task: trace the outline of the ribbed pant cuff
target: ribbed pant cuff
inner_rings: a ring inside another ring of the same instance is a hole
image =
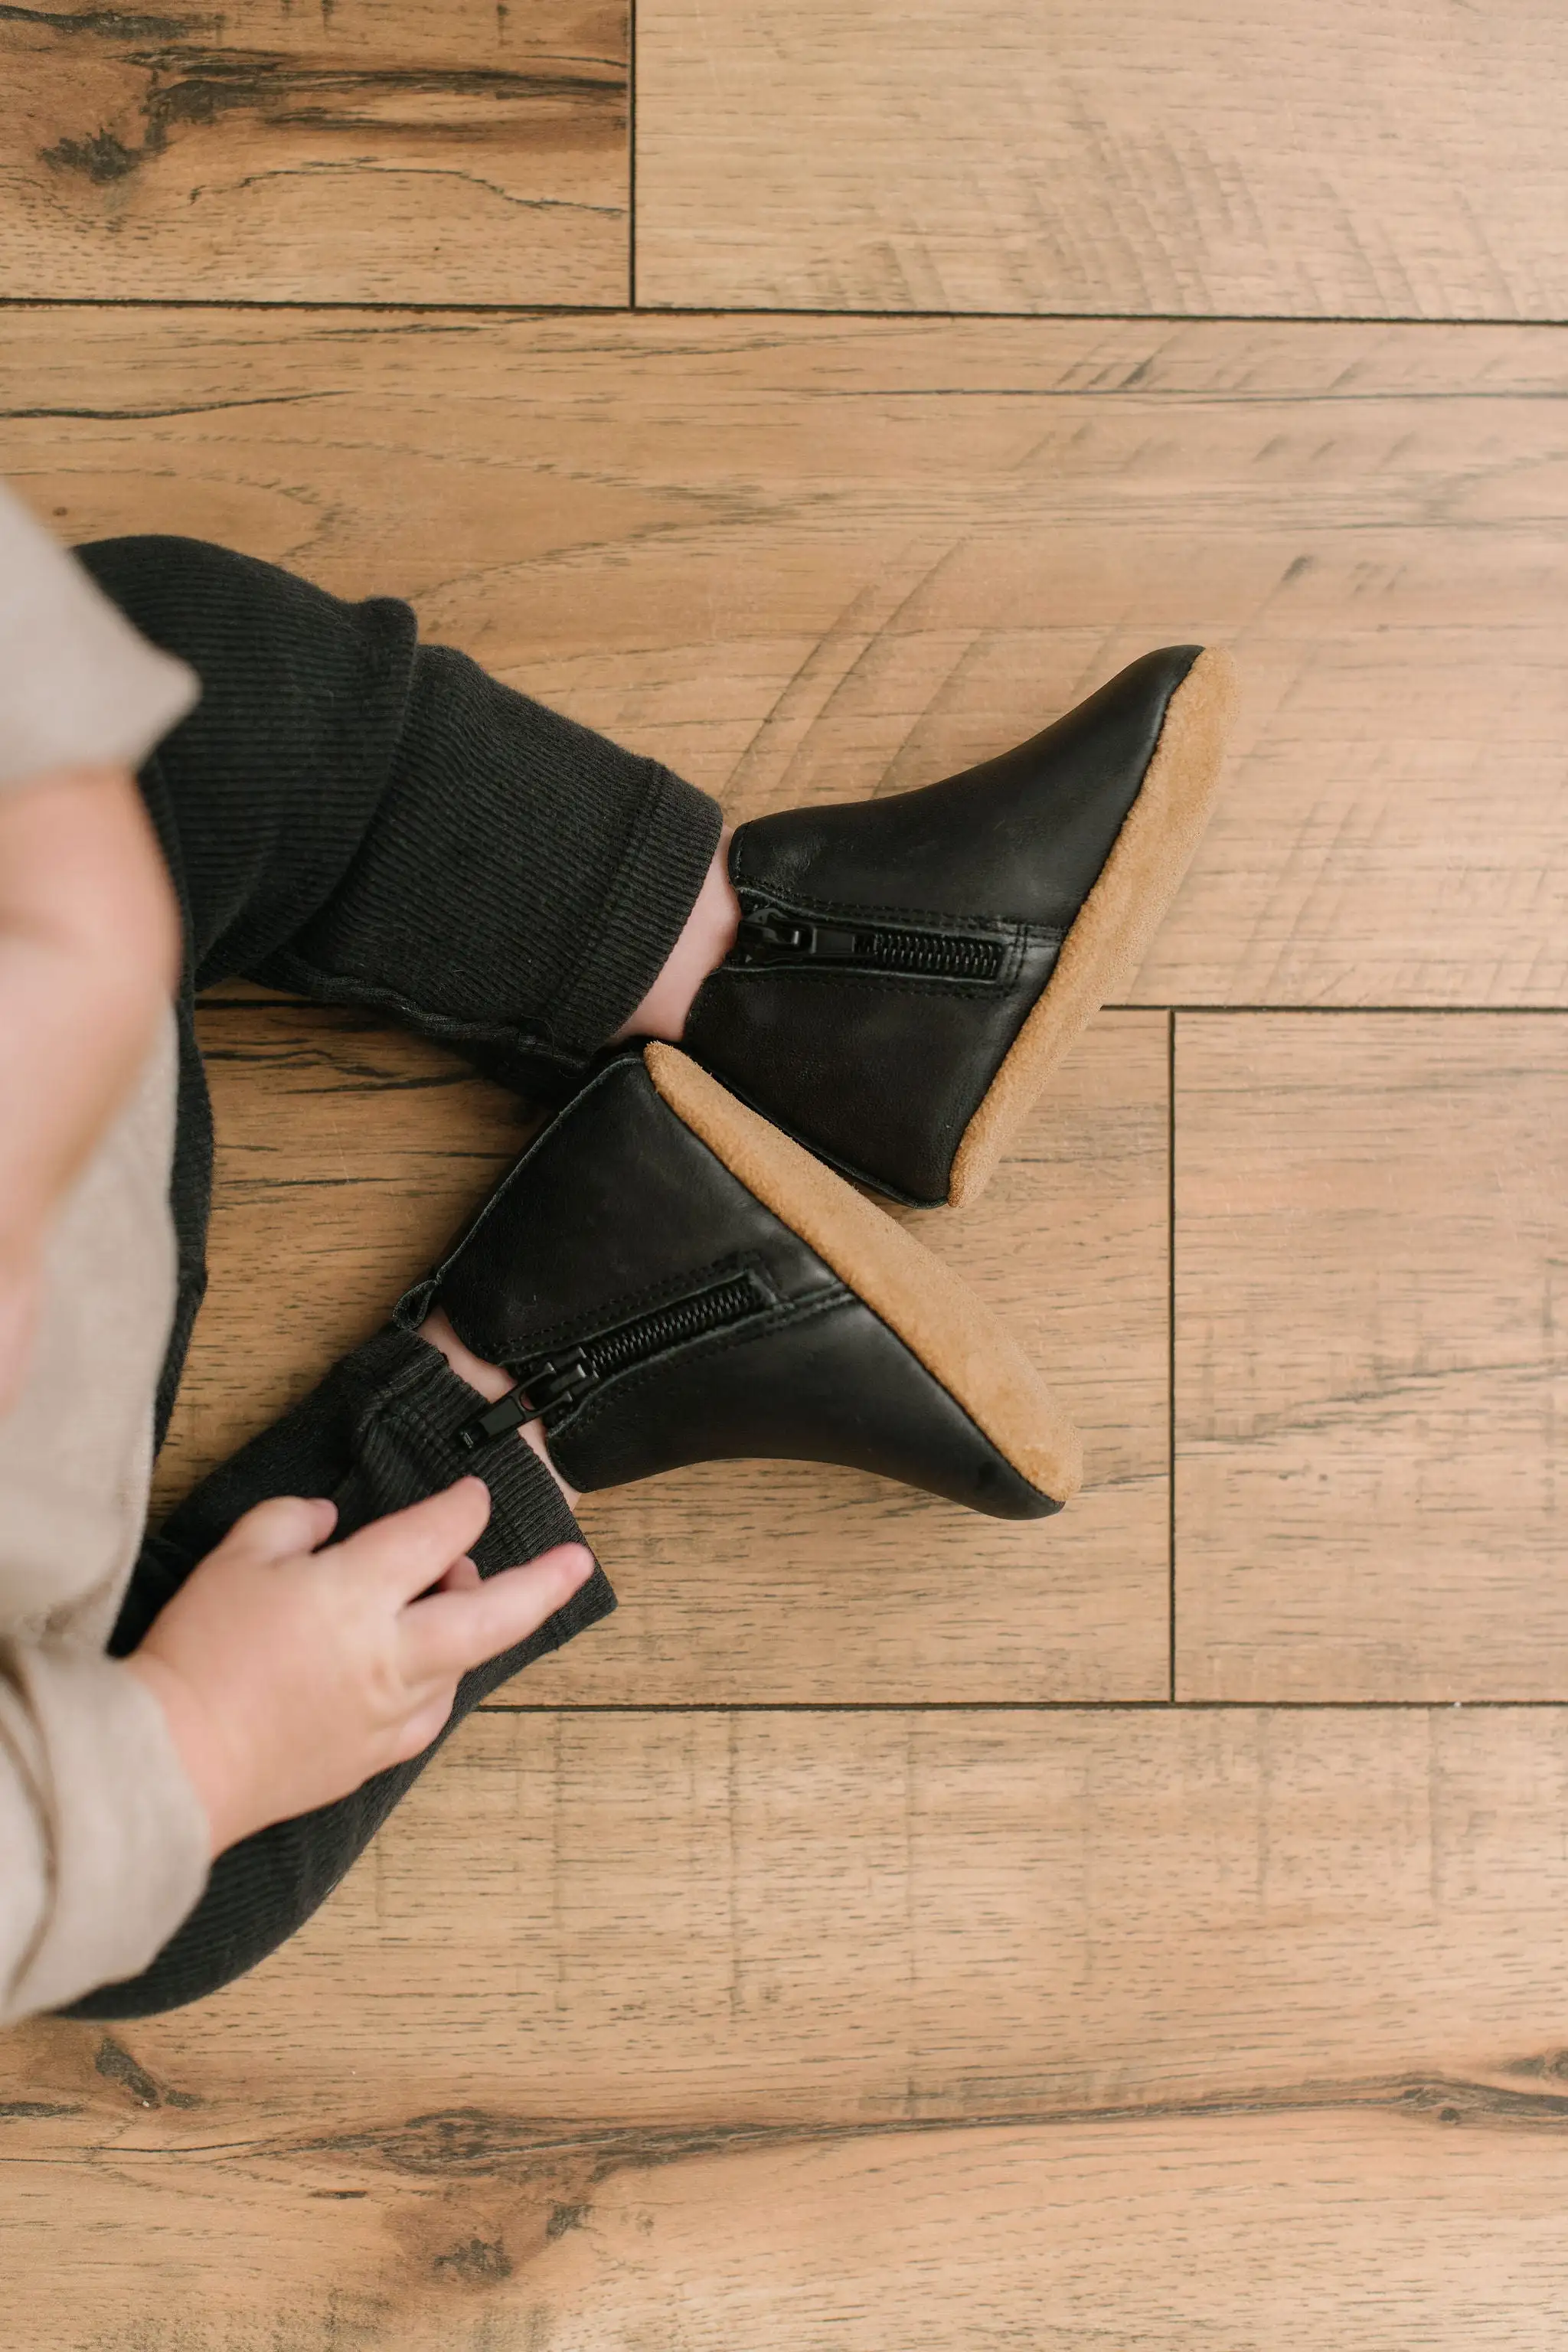
[[[647,792],[582,957],[550,1006],[550,1028],[560,1047],[586,1058],[600,1051],[629,1018],[658,977],[691,912],[719,842],[723,818],[717,803],[663,767],[649,761]]]

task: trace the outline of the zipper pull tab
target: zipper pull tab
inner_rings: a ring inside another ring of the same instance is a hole
[[[829,926],[787,914],[773,906],[763,905],[745,914],[739,927],[735,944],[742,961],[757,956],[797,955],[808,959],[844,961],[855,958],[860,940],[855,929]]]
[[[455,1433],[457,1442],[466,1452],[473,1452],[518,1428],[555,1404],[568,1399],[592,1380],[583,1348],[577,1347],[528,1367],[515,1387],[504,1397],[460,1425]]]
[[[500,1401],[458,1426],[455,1434],[458,1444],[470,1454],[519,1427],[532,1415],[532,1406],[521,1388],[515,1388]]]

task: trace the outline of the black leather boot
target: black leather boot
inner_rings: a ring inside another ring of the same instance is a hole
[[[1058,1510],[1079,1480],[1078,1436],[1016,1344],[951,1270],[884,1214],[669,1046],[656,1045],[609,1061],[537,1139],[434,1275],[400,1302],[399,1319],[411,1328],[438,1304],[469,1349],[513,1373],[518,1386],[458,1433],[478,1458],[538,1413],[562,1475],[584,1492],[647,1477],[685,1463],[753,1455],[816,1460],[865,1468],[1000,1517],[1032,1518]]]
[[[1213,800],[1232,696],[1232,665],[1222,651],[1179,646],[1143,656],[1051,728],[1003,756],[926,788],[882,799],[783,812],[742,824],[731,842],[729,870],[743,911],[737,945],[699,992],[681,1041],[687,1051],[823,1158],[892,1198],[924,1206],[974,1199],[1051,1071],[1101,1003],[1129,984],[1189,864]]]

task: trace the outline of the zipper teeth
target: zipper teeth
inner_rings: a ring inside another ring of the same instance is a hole
[[[642,1360],[758,1312],[766,1302],[750,1276],[742,1276],[720,1284],[697,1296],[651,1312],[584,1344],[584,1368],[594,1381],[605,1378]]]
[[[776,1303],[764,1283],[746,1273],[717,1282],[692,1295],[632,1319],[577,1346],[568,1345],[521,1368],[509,1394],[463,1424],[457,1433],[458,1442],[471,1452],[510,1433],[531,1414],[538,1413],[551,1430],[604,1380],[660,1353],[726,1326],[754,1318]]]
[[[812,961],[827,967],[876,970],[909,975],[980,982],[994,981],[1000,976],[1005,955],[1005,942],[910,928],[878,927],[817,914],[799,915],[778,902],[762,902],[750,908],[741,922],[740,945],[763,961]],[[776,919],[808,935],[806,939],[781,937],[770,925]],[[823,933],[833,944],[816,944]]]
[[[999,942],[952,937],[941,934],[875,931],[858,940],[858,961],[863,960],[875,968],[911,973],[977,980],[995,979],[1002,964],[1003,948]]]

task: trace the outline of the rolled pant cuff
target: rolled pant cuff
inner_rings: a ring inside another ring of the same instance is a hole
[[[674,948],[697,899],[720,840],[723,817],[717,803],[660,765],[648,761],[647,795],[603,902],[600,918],[575,969],[567,975],[550,1008],[552,1038],[566,1051],[588,1058],[616,1034],[646,996]]]

